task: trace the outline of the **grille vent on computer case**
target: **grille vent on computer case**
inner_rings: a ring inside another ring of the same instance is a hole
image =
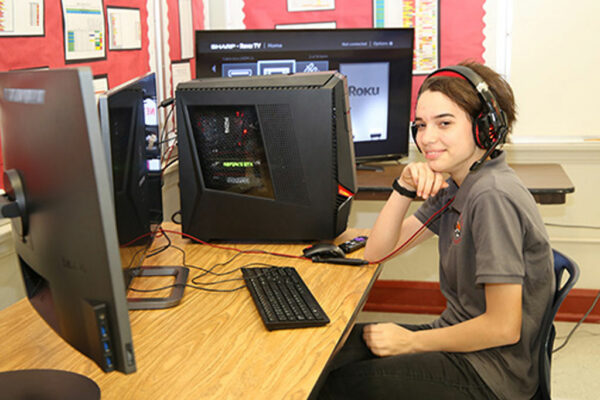
[[[294,135],[285,134],[285,130],[294,125],[290,121],[292,117],[289,104],[263,104],[257,106],[257,110],[265,139],[267,153],[270,157],[269,161],[271,172],[274,182],[277,182],[275,194],[278,200],[293,203],[306,204],[309,200],[304,177],[300,170],[295,168],[288,168],[287,165],[300,165],[300,154]]]

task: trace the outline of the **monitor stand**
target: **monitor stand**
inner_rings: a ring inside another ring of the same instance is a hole
[[[384,171],[384,167],[380,165],[368,165],[361,163],[357,163],[356,166],[357,171],[360,170],[371,171],[382,172]]]
[[[44,369],[33,369],[29,370],[21,370],[2,372],[0,374],[0,384],[2,398],[15,399],[56,400],[63,399],[100,400],[100,389],[96,383],[88,377],[75,373],[67,371]]]
[[[138,310],[161,309],[173,307],[177,305],[182,299],[189,272],[189,268],[176,266],[166,266],[146,267],[142,266],[137,268],[132,269],[133,276],[137,278],[141,277],[174,276],[175,281],[169,297],[157,297],[153,298],[147,297],[127,297],[129,310]]]

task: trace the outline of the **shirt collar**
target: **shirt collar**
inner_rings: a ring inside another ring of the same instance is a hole
[[[503,151],[495,157],[484,162],[477,170],[469,172],[463,181],[462,185],[458,189],[455,196],[455,200],[453,202],[452,207],[460,213],[463,209],[464,205],[473,186],[483,177],[491,171],[501,169],[507,166],[506,161],[506,153]]]

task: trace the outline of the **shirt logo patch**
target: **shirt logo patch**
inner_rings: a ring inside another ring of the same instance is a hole
[[[454,244],[458,244],[462,241],[462,235],[463,217],[461,213],[454,227],[453,236],[453,242]]]

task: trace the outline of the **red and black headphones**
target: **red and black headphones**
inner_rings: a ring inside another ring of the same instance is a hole
[[[427,76],[426,80],[434,76],[442,76],[458,78],[466,81],[475,89],[482,104],[483,108],[482,112],[472,121],[474,139],[477,146],[487,150],[483,157],[472,165],[470,171],[477,169],[495,149],[497,146],[505,141],[508,130],[508,124],[505,112],[499,106],[495,97],[485,81],[475,72],[471,69],[465,66],[458,65],[439,69]],[[421,151],[417,143],[418,126],[413,122],[411,124],[411,131],[413,139],[417,148]]]

